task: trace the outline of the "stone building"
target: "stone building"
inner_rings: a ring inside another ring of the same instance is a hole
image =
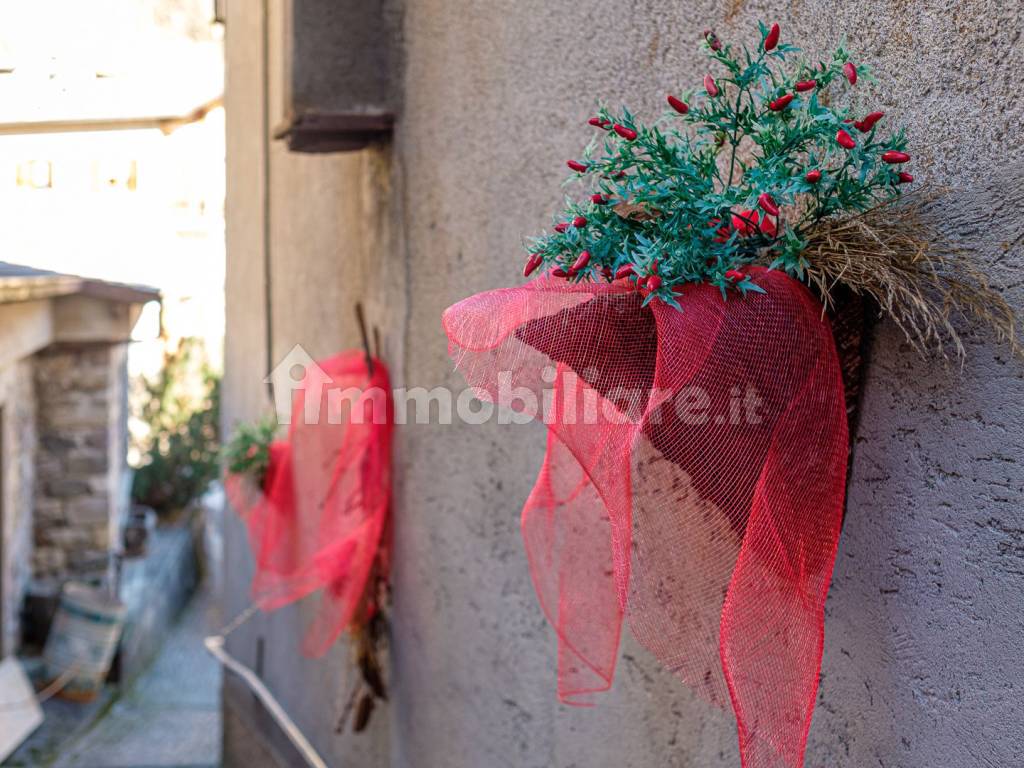
[[[361,300],[380,334],[395,386],[458,386],[439,322],[444,308],[473,292],[521,282],[521,237],[545,228],[558,205],[565,165],[592,137],[586,123],[598,98],[652,118],[663,110],[665,94],[698,87],[707,65],[697,46],[703,29],[714,27],[722,39],[755,42],[758,20],[780,22],[784,38],[816,56],[845,38],[850,49],[876,69],[878,82],[858,84],[857,99],[908,130],[917,176],[954,191],[935,211],[949,233],[970,239],[980,264],[1019,312],[1024,311],[1024,164],[1015,153],[1024,107],[1015,74],[1024,71],[1024,6],[986,0],[952,6],[936,0],[709,2],[466,2],[403,0],[373,3],[270,0],[226,3],[228,186],[227,344],[223,402],[226,428],[271,412],[263,377],[298,343],[316,358],[360,345],[352,305]],[[972,335],[962,371],[914,356],[892,324],[882,324],[875,339],[862,408],[845,525],[828,605],[822,679],[806,765],[975,768],[1018,764],[1023,744],[1024,636],[1024,370],[999,344]],[[592,710],[574,710],[556,703],[554,640],[534,597],[518,529],[519,512],[543,455],[544,431],[536,426],[407,425],[397,431],[390,702],[359,736],[334,729],[352,683],[344,641],[320,661],[303,658],[299,647],[310,608],[303,603],[254,619],[229,637],[229,650],[258,673],[331,766],[377,768],[569,768],[573,766],[739,766],[734,722],[698,699],[626,637],[613,690]],[[225,683],[226,765],[297,764],[280,731],[236,677]],[[228,518],[225,614],[229,618],[247,606],[252,565],[241,524]]]
[[[143,304],[159,298],[154,290],[53,273],[0,262],[0,534],[0,656],[17,648],[21,602],[30,579],[56,584],[70,577],[89,578],[105,574],[111,550],[115,546],[128,497],[126,454],[127,426],[127,344]]]

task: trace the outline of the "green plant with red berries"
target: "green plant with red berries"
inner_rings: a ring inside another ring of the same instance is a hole
[[[871,75],[867,67],[854,61],[842,46],[824,62],[793,61],[798,49],[779,40],[779,25],[761,26],[757,50],[722,43],[713,32],[705,32],[702,47],[719,71],[705,75],[700,89],[667,97],[669,111],[648,126],[625,108],[617,113],[603,106],[589,122],[600,134],[578,159],[568,161],[573,181],[583,183],[581,200],[570,199],[551,232],[529,241],[526,276],[543,266],[569,281],[629,279],[647,293],[646,302],[656,298],[677,306],[677,299],[687,283],[710,282],[721,289],[760,290],[741,270],[751,263],[767,263],[804,279],[809,265],[805,255],[809,235],[824,220],[864,211],[898,198],[901,185],[914,180],[901,166],[909,160],[904,133],[881,131],[882,111],[863,115],[830,104],[829,87],[851,88]]]
[[[227,473],[246,477],[252,481],[256,487],[262,488],[270,463],[270,447],[278,430],[276,418],[270,417],[255,423],[241,423],[233,436],[222,449],[222,459]]]

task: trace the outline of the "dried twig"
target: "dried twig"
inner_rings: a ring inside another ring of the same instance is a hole
[[[923,355],[933,351],[946,358],[950,347],[962,361],[966,352],[954,322],[957,315],[978,319],[993,330],[997,339],[1008,344],[1014,353],[1024,355],[1016,334],[1016,319],[1010,306],[989,284],[985,275],[973,265],[970,249],[950,242],[924,212],[925,206],[938,196],[926,192],[904,197],[900,203],[886,203],[859,214],[836,220],[822,220],[808,235],[808,245],[803,255],[809,264],[806,280],[821,296],[826,308],[830,307],[833,289],[841,282],[856,293],[870,297],[900,327],[910,344]]]

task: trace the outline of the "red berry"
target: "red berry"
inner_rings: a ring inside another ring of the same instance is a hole
[[[589,167],[585,164],[575,160],[569,160],[566,164],[570,169],[579,173],[586,173]]]
[[[904,172],[900,172],[898,175],[898,183],[911,183],[914,181],[914,177],[910,173]]]
[[[667,95],[667,103],[677,112],[681,114],[686,114],[689,108],[687,104],[673,95]]]
[[[608,196],[598,193],[596,193],[591,196],[591,202],[597,205],[602,205],[606,204],[609,200]]]
[[[554,231],[560,233],[564,233],[568,228],[569,224],[566,222],[560,222],[553,227]]]
[[[887,151],[881,155],[883,162],[890,164],[898,164],[907,162],[912,158],[906,153],[898,151]]]
[[[743,280],[745,276],[744,273],[734,269],[731,269],[725,272],[725,277],[731,280],[738,281]]]
[[[732,216],[732,222],[733,228],[737,230],[741,236],[750,236],[756,234],[760,217],[759,212],[755,210],[746,210]]]
[[[614,124],[613,129],[619,136],[629,141],[635,140],[637,137],[637,132],[627,127],[620,124]]]
[[[713,78],[710,74],[706,74],[703,81],[705,90],[710,97],[715,97],[719,95],[720,91]]]
[[[856,85],[858,75],[856,66],[851,62],[844,63],[843,70],[844,74],[851,85]]]
[[[769,103],[769,109],[773,111],[782,111],[791,103],[794,98],[794,94],[788,93],[780,97]]]
[[[578,216],[573,219],[572,225],[578,229],[583,227],[587,225],[588,221],[586,217],[582,216]]]
[[[819,182],[822,176],[820,170],[815,169],[808,172],[805,176],[805,180],[809,183],[815,184]]]
[[[854,125],[858,130],[865,133],[871,130],[876,123],[884,116],[884,112],[872,112],[866,116],[863,120],[855,122]]]
[[[798,92],[804,92],[812,90],[817,87],[817,81],[813,79],[808,80],[800,81],[795,84],[795,90]]]
[[[775,216],[779,216],[779,209],[772,196],[768,193],[762,193],[758,199],[758,204],[760,208],[770,215]]]
[[[719,243],[723,243],[727,242],[731,234],[729,227],[722,225],[724,226],[719,226],[715,233],[714,242]],[[721,224],[721,219],[715,218],[708,222],[710,226],[715,226]]]
[[[773,23],[773,24],[764,41],[764,51],[772,51],[778,44],[780,35],[780,28],[778,23]]]
[[[591,258],[591,254],[585,250],[577,258],[570,268],[569,273],[571,274],[575,274],[585,268],[589,263]]]
[[[662,278],[657,275],[650,275],[646,280],[646,288],[651,291],[657,290],[661,287],[662,283]]]
[[[842,147],[849,150],[856,148],[856,143],[852,137],[844,130],[840,129],[836,135],[836,142]]]
[[[543,259],[540,254],[532,254],[527,261],[523,273],[524,277],[529,276],[541,264]]]
[[[717,36],[713,30],[704,30],[704,37],[712,51],[717,51],[721,49],[722,45]]]
[[[632,265],[627,264],[619,267],[615,273],[615,279],[620,279],[628,277],[635,273]]]

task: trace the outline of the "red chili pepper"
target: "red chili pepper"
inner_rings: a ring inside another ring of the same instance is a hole
[[[713,78],[710,74],[706,74],[703,81],[704,87],[707,93],[711,97],[715,97],[719,95],[720,91]]]
[[[819,182],[822,176],[820,170],[815,169],[808,172],[805,176],[805,180],[809,183],[815,184]]]
[[[590,263],[591,255],[589,251],[583,250],[570,268],[569,273],[571,274],[575,274],[582,270]]]
[[[586,226],[588,222],[587,218],[583,216],[578,216],[574,218],[572,223],[574,227],[578,229]]]
[[[570,169],[579,173],[586,173],[589,167],[585,164],[575,160],[569,160],[566,164]]]
[[[804,92],[812,90],[817,87],[817,81],[813,79],[808,80],[800,81],[795,84],[795,90],[798,92]]]
[[[601,273],[604,278],[609,282],[613,280],[613,275],[610,267],[605,266],[601,268]]]
[[[769,193],[762,193],[758,199],[758,204],[760,208],[770,215],[778,217],[779,213],[779,209],[777,204]]]
[[[662,283],[662,278],[657,275],[652,275],[646,278],[646,288],[651,291],[657,290],[661,287]]]
[[[898,175],[898,183],[911,183],[914,181],[914,177],[910,173],[904,172],[900,172]]]
[[[841,129],[836,133],[836,140],[839,145],[844,148],[850,150],[854,149],[856,147],[856,143],[849,133]]]
[[[770,238],[775,238],[778,231],[778,226],[776,222],[767,215],[761,220],[759,227],[760,231],[766,236]]]
[[[856,85],[858,75],[856,66],[851,62],[844,63],[843,70],[844,74],[851,85]]]
[[[686,114],[689,108],[687,104],[673,95],[667,95],[667,103],[677,112],[681,114]]]
[[[878,121],[884,116],[884,112],[872,112],[866,116],[863,120],[852,123],[858,130],[865,133],[871,130]]]
[[[564,269],[562,268],[554,268],[550,274],[555,277],[565,278],[570,274]]]
[[[911,159],[909,154],[898,151],[887,151],[881,155],[883,162],[890,164],[899,164],[907,162]]]
[[[543,260],[540,254],[532,254],[527,261],[523,273],[524,277],[526,277],[536,270]]]
[[[721,49],[722,45],[717,36],[713,30],[704,30],[703,36],[708,43],[710,48],[714,51],[717,51]]]
[[[788,93],[780,97],[769,103],[769,109],[773,111],[782,111],[794,100],[794,94]]]
[[[734,269],[731,269],[725,272],[725,277],[730,280],[739,281],[744,279],[745,277],[744,273]]]
[[[611,121],[607,119],[603,119],[599,117],[593,117],[588,120],[588,122],[590,125],[604,129],[607,129],[611,122]]]
[[[630,141],[637,139],[637,132],[627,127],[620,124],[614,124],[613,129],[619,136]]]
[[[741,236],[749,236],[754,235],[757,231],[760,215],[758,211],[754,210],[746,210],[732,216],[732,226],[739,232]]]
[[[774,49],[778,45],[780,34],[780,27],[778,23],[773,23],[773,24],[764,41],[764,49],[766,52]]]
[[[553,227],[554,231],[558,233],[564,233],[568,228],[569,224],[566,222],[560,222]]]
[[[724,225],[720,227],[721,222],[721,218],[714,218],[708,221],[708,225],[713,227],[718,226],[715,232],[714,242],[719,243],[723,243],[727,242],[731,234],[729,227]]]
[[[620,279],[628,277],[635,273],[632,265],[627,264],[619,267],[615,273],[615,279]]]
[[[597,205],[604,205],[609,201],[609,197],[600,193],[596,193],[591,196],[591,202]]]

